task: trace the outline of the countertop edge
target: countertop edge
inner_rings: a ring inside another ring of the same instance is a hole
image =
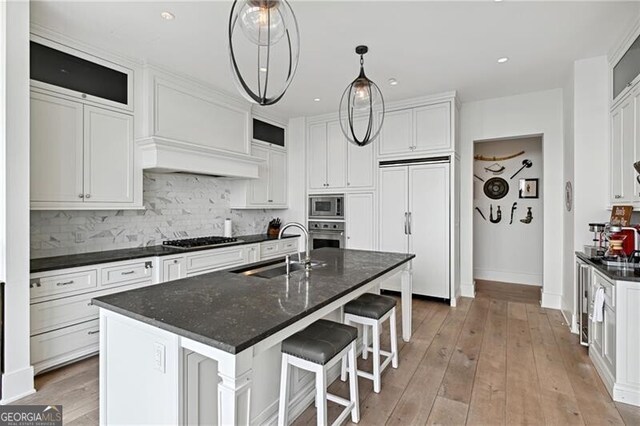
[[[30,267],[30,273],[39,273],[67,269],[125,261],[139,259],[157,257],[173,256],[183,254],[187,254],[207,250],[212,250],[251,244],[259,244],[264,242],[278,240],[272,237],[268,237],[265,233],[263,240],[244,241],[213,247],[206,247],[184,250],[172,248],[168,248],[166,253],[147,253],[143,251],[151,249],[148,247],[142,247],[127,249],[120,249],[123,251],[129,250],[134,251],[139,248],[140,254],[129,254],[102,260],[89,260],[69,261],[68,265],[56,266]],[[65,257],[86,256],[92,254],[98,254],[104,252],[89,252],[85,253],[81,253],[43,258],[30,259],[30,262],[37,262],[59,257]],[[299,235],[284,235],[283,239],[295,238]],[[239,240],[244,236],[238,236]],[[162,247],[160,245],[151,247]]]
[[[621,271],[613,271],[595,262],[584,253],[579,251],[575,252],[576,257],[593,267],[599,272],[604,275],[608,278],[614,281],[623,281],[627,282],[640,283],[640,276],[632,277],[620,275]]]

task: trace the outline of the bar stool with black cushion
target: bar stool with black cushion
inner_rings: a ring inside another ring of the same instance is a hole
[[[351,418],[354,423],[359,422],[360,415],[356,366],[356,349],[357,329],[351,326],[327,320],[318,320],[303,330],[282,341],[282,362],[278,424],[282,426],[288,424],[289,376],[290,365],[315,373],[316,377],[316,391],[317,425],[327,425],[327,399],[346,407],[333,424],[341,424],[351,413]],[[327,371],[344,357],[348,358],[350,377],[350,401],[327,392]]]
[[[391,361],[393,368],[398,368],[397,332],[395,311],[396,301],[393,297],[367,293],[350,302],[344,306],[344,323],[350,325],[355,323],[363,325],[363,349],[362,353],[363,359],[368,359],[368,351],[373,353],[373,373],[357,370],[357,374],[362,377],[373,381],[374,387],[374,392],[379,393],[381,389],[381,374]],[[390,329],[391,353],[380,349],[380,333],[382,324],[389,318]],[[346,365],[343,361],[341,377],[342,381],[346,381],[347,371]],[[373,343],[372,347],[368,347],[368,332],[370,326],[372,330],[372,337]],[[381,354],[386,358],[381,364],[380,360]]]

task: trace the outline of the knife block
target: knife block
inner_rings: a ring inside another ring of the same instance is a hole
[[[280,226],[273,226],[269,225],[268,228],[267,233],[269,237],[278,237],[280,229]]]

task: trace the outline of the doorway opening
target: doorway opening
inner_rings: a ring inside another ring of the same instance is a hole
[[[474,146],[473,209],[473,271],[477,296],[530,303],[540,303],[543,281],[543,236],[544,232],[543,213],[543,151],[542,136],[525,136],[475,141]]]

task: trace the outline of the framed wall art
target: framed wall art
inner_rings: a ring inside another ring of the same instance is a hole
[[[524,199],[535,199],[539,198],[539,178],[526,178],[519,180],[519,198]]]

